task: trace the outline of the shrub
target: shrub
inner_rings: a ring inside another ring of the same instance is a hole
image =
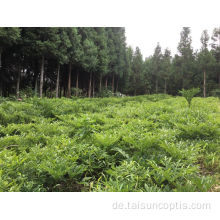
[[[211,95],[215,97],[220,97],[220,89],[216,89],[211,91]]]
[[[26,88],[20,91],[20,97],[23,98],[27,98],[34,97],[36,95],[33,89],[31,88],[33,87],[26,87]]]
[[[106,89],[102,89],[101,91],[97,93],[97,97],[102,97],[100,98],[109,97],[113,97],[114,95],[115,94],[111,92],[113,91]]]

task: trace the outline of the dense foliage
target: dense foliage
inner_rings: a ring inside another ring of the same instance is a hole
[[[165,93],[177,95],[179,90],[197,87],[201,89],[201,95],[205,96],[220,96],[220,28],[215,28],[212,33],[211,40],[206,30],[202,32],[201,39],[201,49],[198,51],[194,51],[191,44],[190,28],[184,27],[180,35],[180,41],[178,45],[178,53],[171,57],[171,51],[167,48],[163,51],[159,43],[157,44],[153,55],[144,59],[138,47],[134,50],[126,45],[125,28],[117,27],[93,27],[53,28],[33,27],[35,28],[16,27],[10,28],[2,27],[0,30],[0,96],[8,97],[16,95],[18,99],[27,90],[32,91],[32,93],[41,97],[63,97],[80,96],[97,97],[102,96],[107,90],[113,93],[119,92],[130,95],[137,95],[159,93]]]
[[[197,97],[192,99],[191,108],[189,108],[186,100],[182,97],[172,97],[168,95],[147,95],[134,97],[81,99],[76,98],[70,99],[27,98],[22,101],[12,101],[8,98],[0,98],[0,191],[149,191],[216,191],[219,186],[220,160],[220,116],[219,99],[211,97],[205,99]]]

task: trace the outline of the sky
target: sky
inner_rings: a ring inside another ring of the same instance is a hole
[[[167,47],[170,49],[173,56],[177,51],[177,46],[180,39],[180,33],[183,27],[191,27],[192,45],[194,49],[199,49],[201,45],[200,40],[201,34],[206,28],[211,36],[214,27],[220,27],[220,17],[219,13],[220,9],[220,0],[73,0],[53,0],[51,5],[51,0],[8,0],[1,2],[0,26],[35,27],[43,26],[50,27],[54,26],[61,27],[125,27],[126,31],[127,44],[132,46],[134,50],[137,45],[140,49],[144,57],[152,55],[157,44],[159,42],[163,50]]]
[[[145,28],[141,27],[127,26],[126,28],[125,26],[127,46],[128,45],[130,45],[134,50],[138,46],[140,49],[144,58],[149,56],[152,55],[157,44],[159,42],[161,47],[163,52],[168,47],[171,51],[172,55],[173,55],[178,52],[177,51],[177,47],[180,40],[180,33],[182,30],[182,26],[176,27],[169,27],[169,26],[161,28],[155,27],[147,27]],[[207,27],[199,27],[195,26],[191,28],[192,46],[194,50],[199,49],[201,48],[201,44],[200,40],[201,34],[203,30],[207,29],[210,36],[211,36],[213,31],[214,27],[209,26]],[[211,40],[210,38],[210,42],[211,44]]]

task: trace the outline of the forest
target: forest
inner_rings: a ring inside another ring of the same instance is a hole
[[[220,186],[220,28],[215,28],[211,37],[205,29],[201,34],[201,50],[194,51],[192,47],[191,29],[186,26],[182,29],[177,47],[178,53],[173,56],[167,47],[164,51],[158,42],[152,55],[144,59],[138,47],[134,50],[126,44],[125,28],[119,27],[49,27],[45,28],[41,27],[1,27],[0,32],[0,192],[194,192],[220,192]]]
[[[7,97],[15,97],[19,98],[24,95],[31,96],[36,95],[40,97],[70,97],[74,96],[87,97],[101,97],[113,94],[138,95],[160,93],[164,93],[174,95],[178,95],[178,90],[196,87],[201,89],[201,96],[219,96],[220,80],[220,28],[215,28],[210,37],[206,29],[201,34],[201,49],[194,51],[192,45],[191,31],[189,27],[183,27],[180,36],[180,40],[177,46],[178,50],[178,54],[171,56],[171,52],[167,47],[164,51],[160,44],[155,45],[155,51],[150,57],[143,58],[141,51],[138,47],[134,50],[126,44],[125,28],[119,27],[63,27],[59,28],[55,27],[7,27],[0,27],[0,96]]]

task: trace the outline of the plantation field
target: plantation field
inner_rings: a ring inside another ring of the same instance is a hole
[[[142,96],[117,98],[67,99],[27,98],[20,102],[0,99],[0,191],[143,191],[147,192],[154,191],[220,191],[220,106],[218,98],[194,98],[190,109],[184,97],[173,97],[166,95],[146,95]]]

